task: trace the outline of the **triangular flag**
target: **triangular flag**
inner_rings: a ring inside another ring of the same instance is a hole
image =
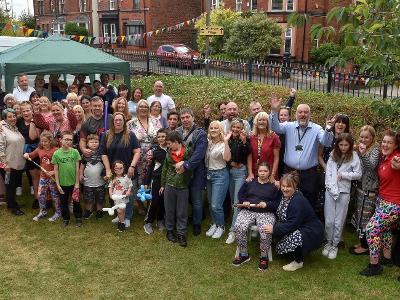
[[[155,33],[155,35],[158,35],[160,31],[161,30],[156,30]]]
[[[43,31],[38,31],[38,37],[43,37]]]
[[[47,38],[48,36],[48,32],[43,32],[43,38]]]
[[[12,29],[12,27],[11,23],[6,23],[4,28],[5,30]]]
[[[84,40],[84,36],[79,36],[79,42],[82,42]]]
[[[122,36],[122,43],[124,43],[126,38],[126,36]]]
[[[13,24],[12,27],[14,33],[17,31],[18,27],[16,24]]]
[[[34,30],[32,29],[28,29],[28,34],[26,35],[31,36],[31,34],[32,34]]]
[[[103,37],[98,37],[98,40],[99,44],[103,44]]]
[[[91,37],[91,39],[90,44],[94,44],[96,37]]]

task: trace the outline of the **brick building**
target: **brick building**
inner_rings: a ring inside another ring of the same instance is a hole
[[[115,41],[116,37],[122,35],[128,36],[152,31],[166,27],[172,26],[199,16],[202,11],[202,0],[171,0],[167,1],[153,0],[34,0],[34,9],[37,27],[51,33],[64,33],[64,25],[69,22],[74,22],[88,29],[90,35],[97,36],[110,37],[112,41]],[[195,37],[195,33],[192,27],[186,26],[180,30],[138,39],[130,39],[128,43],[128,47],[144,49],[156,49],[161,43],[184,43],[192,46]]]
[[[296,61],[301,61],[305,62],[309,61],[309,53],[312,47],[318,46],[318,41],[312,41],[310,38],[310,29],[313,24],[321,24],[326,25],[326,15],[334,6],[346,6],[353,2],[350,0],[263,0],[210,0],[213,8],[224,6],[226,8],[242,12],[252,10],[262,11],[269,17],[276,20],[282,27],[283,31],[282,38],[282,45],[281,49],[272,50],[270,55],[279,58],[286,52],[290,53],[292,58]],[[287,23],[288,15],[295,11],[302,13],[308,13],[310,16],[310,22],[304,26],[299,28],[288,28]],[[203,9],[205,9],[206,0],[203,1]]]

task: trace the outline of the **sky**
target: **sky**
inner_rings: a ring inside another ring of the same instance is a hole
[[[24,9],[26,13],[27,11],[28,13],[28,3],[29,5],[29,9],[31,14],[33,14],[33,0],[8,0],[9,3],[13,2],[13,7],[15,16],[18,18],[18,17]]]

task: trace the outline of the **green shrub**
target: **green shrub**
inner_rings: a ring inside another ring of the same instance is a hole
[[[330,58],[339,56],[341,52],[341,49],[339,45],[334,43],[324,43],[326,44],[322,44],[317,48],[313,48],[311,51],[311,56],[314,63],[321,65],[325,65],[325,64]]]
[[[284,87],[265,85],[265,84],[221,78],[178,76],[149,76],[136,78],[132,80],[132,87],[139,87],[143,88],[145,98],[154,93],[152,87],[155,80],[163,80],[165,87],[165,93],[171,96],[176,102],[178,109],[188,105],[195,111],[197,122],[202,123],[202,109],[204,105],[208,103],[212,104],[214,117],[217,117],[217,103],[224,100],[237,102],[240,110],[240,115],[244,117],[248,117],[249,111],[249,103],[254,100],[260,101],[266,111],[270,112],[269,98],[272,92],[285,99],[289,96],[289,89]],[[379,115],[371,106],[373,100],[369,98],[354,97],[310,91],[298,91],[295,106],[301,103],[308,103],[311,107],[313,121],[319,124],[324,124],[327,116],[331,116],[337,113],[345,113],[350,116],[351,125],[353,133],[358,133],[359,128],[365,124],[369,124],[375,127],[379,132],[391,125],[389,118],[383,119]],[[294,109],[292,113],[294,119]]]
[[[87,28],[81,27],[76,23],[74,23],[70,22],[65,25],[65,34],[70,35],[74,35],[87,36],[88,34]]]

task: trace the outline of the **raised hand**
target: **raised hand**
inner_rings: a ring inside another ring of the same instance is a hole
[[[228,142],[232,135],[232,131],[229,131],[228,133],[224,135],[224,142],[227,143]]]
[[[271,110],[274,112],[278,113],[282,104],[282,99],[278,98],[278,96],[274,93],[272,93],[270,98]]]

